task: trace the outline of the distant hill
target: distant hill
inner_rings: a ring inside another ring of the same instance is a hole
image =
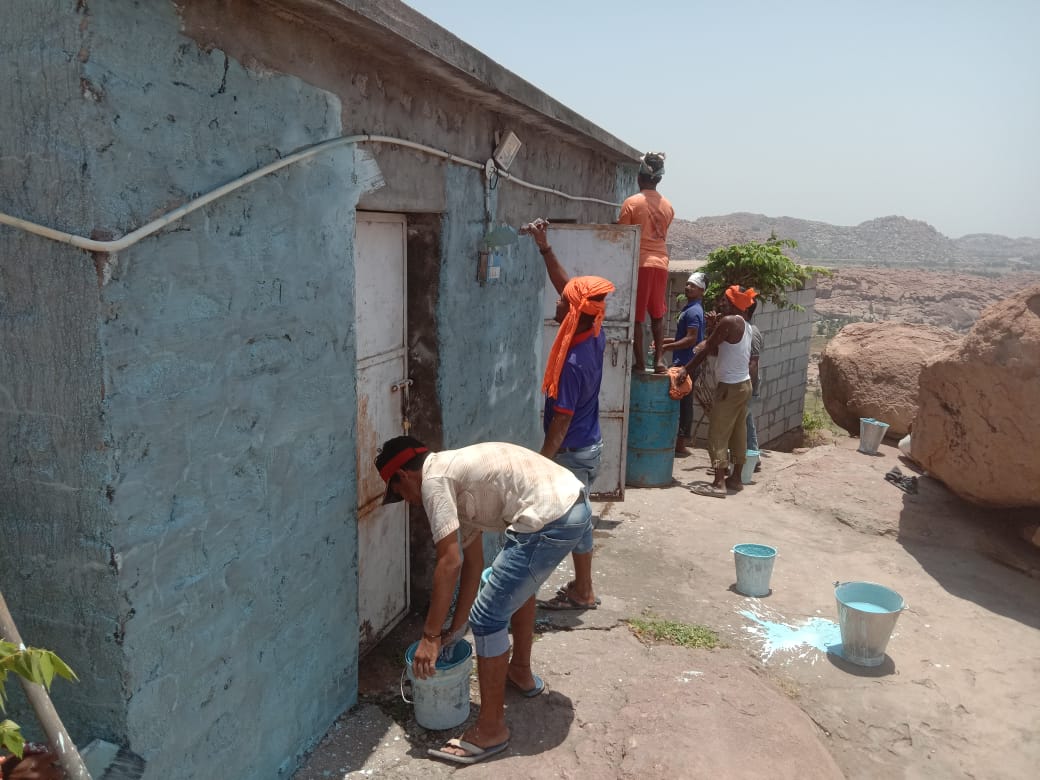
[[[799,246],[789,254],[803,262],[827,266],[883,266],[890,267],[971,270],[993,273],[1004,273],[1017,270],[1040,270],[1040,238],[1012,238],[990,234],[973,234],[954,239],[946,237],[928,223],[899,216],[889,216],[867,221],[855,226],[838,226],[823,222],[747,213],[735,213],[729,215],[705,217],[692,221],[676,219],[670,227],[668,237],[671,257],[676,260],[703,259],[711,251],[721,246],[753,240],[766,240],[772,232],[781,238],[793,238]]]

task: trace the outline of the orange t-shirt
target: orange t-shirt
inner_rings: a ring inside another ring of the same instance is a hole
[[[644,190],[624,200],[617,224],[637,225],[641,226],[640,253],[639,267],[659,268],[667,270],[669,261],[666,243],[667,231],[674,217],[674,209],[668,200],[655,190]]]

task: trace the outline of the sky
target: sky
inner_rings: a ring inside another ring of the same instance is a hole
[[[1040,0],[660,0],[644,3],[614,0],[531,0],[512,4],[495,0],[406,0],[407,4],[621,140],[642,151],[665,151],[666,173],[660,188],[684,220],[743,211],[850,225],[893,214],[926,221],[949,237],[985,232],[1040,238]]]

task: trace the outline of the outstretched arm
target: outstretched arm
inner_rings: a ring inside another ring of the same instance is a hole
[[[543,258],[550,280],[553,284],[558,294],[562,295],[564,288],[570,277],[561,265],[548,241],[547,232],[550,223],[543,219],[538,219],[521,227],[520,233],[532,236]]]
[[[662,350],[677,350],[695,346],[699,343],[697,339],[698,334],[696,330],[690,330],[687,334],[678,340],[667,338],[663,340]]]

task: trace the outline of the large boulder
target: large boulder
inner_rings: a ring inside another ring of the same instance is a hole
[[[1033,286],[987,308],[961,343],[928,363],[921,372],[917,417],[912,434],[912,455],[931,475],[943,480],[952,491],[975,504],[994,507],[1040,507],[1040,285]]]
[[[841,329],[823,350],[819,366],[820,382],[825,408],[833,421],[853,434],[858,435],[861,417],[874,418],[889,424],[887,435],[891,438],[900,438],[908,432],[917,412],[918,380],[921,369],[927,360],[959,340],[957,334],[948,330],[924,325],[895,322],[852,323]]]

